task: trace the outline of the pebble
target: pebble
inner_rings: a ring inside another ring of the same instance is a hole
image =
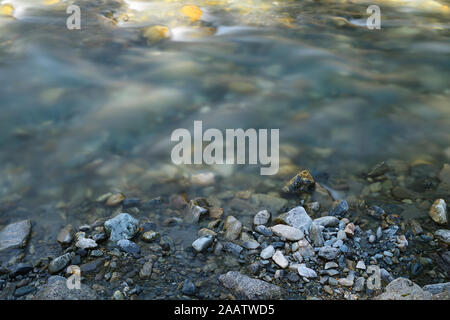
[[[312,223],[312,220],[302,206],[298,206],[283,214],[277,217],[275,220],[286,224],[297,229],[301,230],[304,234],[308,234],[310,227]]]
[[[278,250],[273,254],[272,259],[277,265],[284,269],[285,268],[289,265],[289,263],[288,261],[280,250]]]
[[[27,274],[34,269],[33,268],[30,263],[20,263],[16,265],[10,270],[10,275],[11,277],[15,277],[19,275],[23,275]]]
[[[333,216],[325,216],[313,220],[313,223],[320,225],[324,227],[334,227],[338,225],[339,223],[339,219]]]
[[[328,246],[323,246],[325,247],[320,248],[318,255],[328,260],[332,260],[336,258],[339,253],[339,249]]]
[[[115,217],[106,221],[104,224],[105,230],[108,232],[110,240],[116,242],[123,239],[128,240],[135,236],[139,229],[139,224],[138,220],[137,220],[127,213],[121,213]]]
[[[254,226],[265,225],[269,222],[271,216],[270,213],[266,210],[261,210],[263,211],[259,211],[254,217],[253,222]]]
[[[260,254],[260,256],[261,258],[266,260],[272,258],[275,252],[275,248],[271,245],[269,245],[269,246],[262,250]]]
[[[366,266],[364,262],[365,261],[360,260],[360,262],[359,260],[356,266],[357,269],[366,270]]]
[[[29,236],[31,232],[31,220],[23,220],[18,222],[12,223],[3,228],[0,232],[0,251],[7,249],[13,248],[24,247],[26,244]]]
[[[150,277],[152,273],[153,266],[153,262],[151,261],[147,261],[149,262],[145,262],[141,269],[139,273],[139,277],[142,279],[146,279]]]
[[[353,237],[355,230],[355,225],[352,223],[348,223],[350,224],[347,224],[344,230],[345,234],[349,237]]]
[[[353,279],[345,278],[340,278],[338,281],[338,283],[342,286],[348,287],[352,287],[354,283],[354,280]]]
[[[242,243],[243,247],[249,250],[253,250],[258,248],[260,245],[257,241],[253,240],[248,240],[250,241],[245,241]]]
[[[152,242],[158,238],[159,234],[158,232],[151,230],[142,234],[142,239],[143,241],[148,243]]]
[[[342,216],[346,214],[344,213],[347,213],[349,208],[348,204],[346,200],[342,200],[331,210],[330,215],[333,216]]]
[[[182,289],[182,293],[186,295],[191,296],[195,295],[197,293],[197,289],[193,282],[191,280],[187,279],[185,279]]]
[[[324,266],[325,270],[326,270],[334,268],[337,268],[338,266],[338,264],[334,262],[326,262],[325,267]]]
[[[63,255],[56,258],[51,261],[48,267],[48,270],[50,274],[54,274],[60,271],[66,267],[71,261],[72,257],[72,253],[67,253]]]
[[[201,252],[205,250],[209,247],[210,247],[213,242],[213,236],[211,235],[206,235],[196,239],[192,244],[192,246],[196,252]]]
[[[314,270],[307,267],[306,266],[305,264],[300,264],[297,269],[299,275],[306,278],[317,278],[317,274]]]
[[[437,199],[432,205],[429,211],[429,214],[433,221],[434,221],[439,224],[446,224],[448,220],[447,219],[447,208],[446,203],[444,199]]]
[[[72,226],[70,224],[66,226],[58,233],[57,240],[58,242],[65,245],[70,244],[73,240],[74,234],[74,230]]]
[[[308,170],[304,170],[300,172],[289,181],[283,189],[284,192],[297,193],[311,192],[314,188],[315,181],[311,175]]]
[[[140,253],[140,249],[138,245],[135,243],[131,241],[126,239],[122,239],[117,242],[117,244],[122,251],[135,255],[139,253]]]
[[[90,239],[83,237],[78,237],[75,246],[81,249],[90,249],[95,248],[97,247],[97,243],[92,239]]]
[[[353,289],[357,292],[361,292],[364,288],[365,282],[365,278],[363,277],[358,277],[355,282],[354,285]]]
[[[256,227],[255,226],[255,231],[262,235],[267,237],[271,237],[273,235],[273,231],[269,228],[265,226],[261,225],[260,225]]]
[[[313,223],[312,222],[309,232],[309,236],[315,247],[320,247],[324,245],[324,238],[322,232],[323,227],[317,224]]]
[[[235,240],[239,237],[242,230],[242,223],[237,219],[233,216],[228,216],[225,221],[224,227],[225,233],[225,238],[231,241]]]
[[[444,229],[438,229],[434,234],[436,238],[448,245],[450,245],[450,230]]]
[[[272,227],[271,228],[274,234],[275,234],[280,237],[282,237],[290,241],[296,241],[300,240],[304,238],[304,234],[300,229],[293,227],[281,224],[279,224]]]

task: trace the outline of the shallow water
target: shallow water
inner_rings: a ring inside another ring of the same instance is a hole
[[[380,5],[382,12],[382,30],[368,30],[365,25],[367,3],[363,1],[276,1],[94,1],[77,1],[82,13],[81,30],[66,30],[66,3],[55,1],[2,0],[15,6],[13,16],[0,16],[0,94],[2,111],[0,115],[0,225],[27,216],[34,220],[37,239],[54,240],[59,229],[67,223],[82,225],[108,216],[114,211],[96,203],[95,198],[110,191],[121,191],[128,197],[150,198],[186,193],[188,198],[216,195],[228,191],[251,190],[255,193],[272,193],[278,196],[284,183],[302,168],[307,168],[325,185],[339,193],[338,197],[393,202],[404,208],[400,213],[405,218],[423,218],[424,225],[435,228],[427,218],[426,201],[432,201],[438,196],[449,198],[448,189],[438,189],[437,175],[443,164],[450,161],[450,66],[449,1],[369,1]],[[193,120],[202,120],[204,128],[280,128],[280,172],[274,176],[259,176],[259,166],[174,166],[170,159],[170,134],[176,128],[193,129]],[[410,203],[396,199],[387,192],[363,193],[368,183],[361,175],[375,164],[388,158],[404,161],[409,168],[399,181],[421,194]],[[206,187],[195,186],[188,182],[191,173],[214,171],[216,184]],[[149,39],[142,36],[143,28],[154,25],[168,26],[171,37],[167,39]],[[167,231],[176,240],[192,241],[196,232],[180,232],[189,226]],[[199,19],[186,17],[181,11],[185,4],[196,5],[203,11]],[[159,222],[172,215],[172,211],[157,210],[143,214]],[[255,212],[233,209],[245,221]],[[431,188],[416,184],[428,178]]]

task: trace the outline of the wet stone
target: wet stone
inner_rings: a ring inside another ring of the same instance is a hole
[[[253,222],[254,226],[265,225],[269,222],[271,216],[270,213],[266,210],[261,210],[263,211],[259,211],[254,217]]]
[[[441,230],[437,230],[434,234],[436,238],[448,245],[450,245],[450,230],[444,229],[439,229]]]
[[[323,227],[314,223],[312,223],[310,229],[309,236],[315,247],[320,247],[324,245],[324,240],[322,232],[322,229]]]
[[[72,253],[67,253],[63,255],[52,260],[50,263],[48,267],[48,270],[50,274],[54,274],[60,271],[66,267],[71,261],[72,257]]]
[[[24,247],[26,244],[31,231],[31,224],[30,220],[23,220],[18,222],[12,223],[8,225],[0,231],[0,251],[7,249],[13,248]]]
[[[138,245],[135,243],[131,241],[126,239],[122,239],[117,242],[117,244],[121,250],[127,253],[129,253],[133,255],[136,255],[140,253],[140,249]]]
[[[348,212],[349,208],[348,204],[346,200],[342,200],[335,206],[334,206],[330,213],[331,216],[343,216]]]
[[[448,220],[447,219],[447,208],[445,200],[441,199],[437,199],[432,205],[429,212],[430,217],[437,223],[440,224],[446,224]]]
[[[191,280],[187,279],[183,282],[182,293],[186,295],[191,296],[195,295],[197,293],[197,289],[193,282]]]
[[[28,274],[31,270],[32,272],[33,268],[31,264],[27,263],[20,263],[11,268],[10,273],[11,277],[15,277],[19,275],[23,275]]]
[[[300,193],[309,192],[313,191],[315,182],[309,171],[305,170],[303,170],[291,179],[283,189],[284,192],[295,193]]]
[[[137,220],[127,213],[121,213],[115,217],[106,221],[104,225],[105,229],[110,235],[110,240],[115,242],[123,239],[128,240],[134,237],[138,231],[139,227],[139,224]]]
[[[239,220],[232,216],[228,216],[225,221],[224,227],[225,233],[225,238],[232,241],[237,239],[239,237],[242,230],[242,224]]]
[[[74,230],[72,226],[73,225],[67,225],[58,233],[57,240],[60,243],[65,245],[70,244],[73,240],[74,234]]]
[[[192,244],[192,246],[196,252],[200,252],[204,251],[212,245],[213,241],[213,236],[211,235],[205,235],[195,240]]]
[[[145,242],[149,243],[154,241],[159,237],[159,233],[155,231],[151,230],[152,231],[148,231],[142,234],[142,240]]]
[[[139,275],[141,279],[146,279],[150,277],[152,273],[153,265],[154,264],[150,261],[146,262],[145,262],[141,269],[139,273]]]

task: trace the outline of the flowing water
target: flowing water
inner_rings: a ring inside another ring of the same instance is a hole
[[[36,240],[54,241],[58,230],[68,223],[79,226],[111,215],[114,211],[95,201],[103,193],[119,191],[132,198],[150,199],[160,196],[167,199],[176,194],[185,194],[188,199],[204,196],[228,200],[226,192],[249,191],[281,197],[281,186],[304,167],[340,197],[393,203],[399,206],[402,218],[416,217],[431,229],[435,227],[427,216],[429,205],[438,196],[449,199],[449,189],[437,177],[444,164],[450,161],[450,17],[449,1],[306,1],[218,0],[162,1],[128,0],[74,1],[81,9],[81,30],[67,30],[66,25],[68,2],[53,0],[1,0],[0,31],[0,226],[26,216],[33,220]],[[193,120],[202,120],[204,128],[280,128],[280,171],[274,176],[261,176],[257,165],[191,165],[177,166],[171,163],[171,132],[179,127],[193,131]],[[383,184],[383,190],[368,189],[370,184],[361,174],[385,159],[398,166],[391,184]],[[381,30],[366,29],[367,8],[372,3],[381,7]],[[191,184],[190,176],[199,172],[214,172],[215,183],[205,187]],[[188,224],[167,232],[176,240],[192,240],[196,236]],[[168,209],[140,214],[160,222],[172,215],[184,218],[181,213]],[[391,195],[392,186],[400,185],[414,192],[414,198],[405,200]],[[220,202],[222,207],[245,220],[255,213]]]

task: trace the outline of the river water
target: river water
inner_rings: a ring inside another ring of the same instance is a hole
[[[435,197],[449,198],[449,187],[437,177],[444,164],[450,162],[450,36],[449,1],[264,1],[260,0],[236,1],[221,0],[159,1],[131,0],[74,1],[81,9],[81,30],[68,30],[66,24],[68,3],[56,0],[1,0],[0,33],[0,225],[28,216],[33,220],[36,240],[54,241],[58,230],[69,222],[78,226],[109,216],[120,208],[105,208],[95,200],[106,192],[123,192],[126,197],[148,199],[185,194],[187,199],[205,196],[227,199],[226,192],[248,191],[281,197],[281,187],[301,169],[309,169],[315,178],[343,198],[395,204],[402,219],[417,218],[427,229],[437,229],[426,213]],[[194,120],[202,120],[204,128],[255,128],[280,129],[280,171],[274,176],[261,176],[257,165],[174,165],[171,161],[171,132],[179,127],[193,131]],[[389,161],[395,172],[381,190],[362,174],[381,161]],[[381,7],[381,30],[366,28],[367,8],[372,3]],[[216,183],[198,187],[189,177],[200,172],[212,172]],[[167,210],[162,212],[141,212],[157,222],[177,213]],[[256,213],[224,204],[224,208],[243,219]],[[194,235],[187,225],[170,235],[191,241]],[[397,185],[412,192],[410,197],[393,195],[392,190]],[[365,214],[355,209],[356,216]]]

